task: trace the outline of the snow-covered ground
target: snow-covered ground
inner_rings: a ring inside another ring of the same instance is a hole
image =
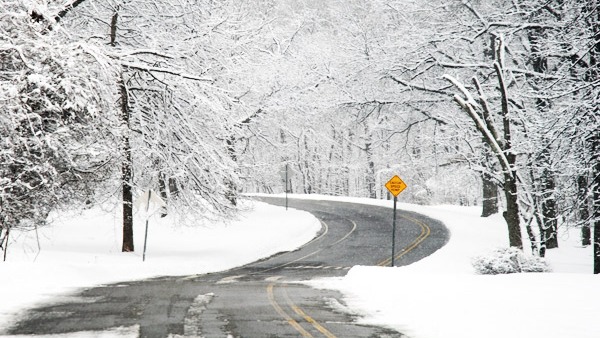
[[[13,231],[10,238],[17,243],[9,245],[7,261],[0,263],[0,334],[23,309],[54,300],[78,289],[101,284],[169,275],[188,275],[221,271],[246,264],[279,252],[293,250],[311,240],[321,228],[320,222],[310,214],[302,211],[277,207],[258,202],[247,202],[246,210],[237,219],[231,222],[197,226],[174,225],[174,217],[161,218],[153,215],[149,221],[146,260],[142,261],[145,226],[144,218],[137,217],[134,229],[135,253],[121,253],[122,229],[118,210],[106,211],[101,208],[94,208],[78,214],[63,214],[49,227],[41,228],[38,235],[41,249],[39,251],[35,231],[20,233]]]
[[[361,316],[360,322],[393,328],[414,338],[546,338],[600,338],[600,321],[596,320],[600,312],[600,276],[592,274],[592,247],[581,248],[579,233],[575,230],[562,229],[560,248],[549,251],[547,259],[553,273],[531,273],[489,276],[477,275],[471,265],[472,257],[486,254],[496,248],[509,246],[505,222],[499,214],[485,219],[480,217],[480,207],[439,206],[422,206],[399,203],[397,208],[418,212],[442,221],[450,229],[451,237],[449,243],[437,252],[421,261],[405,267],[375,267],[355,266],[344,278],[330,278],[309,283],[313,286],[340,290],[345,294],[348,307]],[[351,198],[334,198],[323,196],[297,196],[301,198],[322,198],[392,207],[392,201]]]
[[[488,276],[476,275],[470,263],[473,257],[507,245],[505,225],[500,216],[479,218],[480,208],[449,206],[419,206],[400,203],[398,208],[419,212],[444,222],[451,232],[450,243],[426,259],[406,267],[353,267],[344,278],[330,278],[311,282],[313,286],[342,290],[349,308],[361,316],[360,322],[392,327],[415,338],[515,337],[540,338],[600,338],[600,321],[595,320],[600,313],[600,276],[592,275],[592,248],[580,248],[576,231],[563,231],[560,249],[550,251],[548,261],[555,272],[547,273]],[[0,328],[4,327],[22,309],[54,299],[77,289],[94,285],[153,276],[195,274],[227,269],[282,251],[294,249],[312,238],[320,227],[319,222],[307,213],[256,203],[254,209],[246,212],[236,222],[194,228],[173,225],[173,219],[151,218],[146,262],[142,262],[143,222],[136,222],[136,254],[120,253],[120,224],[114,214],[94,208],[82,214],[71,215],[40,231],[40,253],[33,232],[22,234],[18,241],[26,245],[9,247],[8,262],[0,262]],[[328,199],[391,206],[392,201],[295,195],[294,198]],[[130,336],[136,332],[135,328],[124,328],[120,331],[103,332],[103,336]]]

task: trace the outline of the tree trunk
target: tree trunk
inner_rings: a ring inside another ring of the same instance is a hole
[[[6,225],[6,232],[3,238],[1,238],[4,242],[4,246],[2,246],[3,250],[3,261],[6,261],[7,255],[8,246],[9,242],[10,226]],[[3,242],[0,242],[0,247],[2,243]]]
[[[472,79],[480,95],[480,99],[479,107],[475,106],[473,102],[467,101],[456,94],[453,99],[461,106],[474,122],[477,129],[482,135],[496,156],[501,167],[504,177],[503,189],[506,197],[506,205],[507,209],[503,215],[507,223],[510,246],[522,249],[523,247],[520,226],[520,216],[518,200],[518,187],[517,182],[518,176],[516,164],[516,156],[513,151],[511,141],[512,137],[511,130],[511,123],[509,113],[509,104],[508,93],[502,67],[502,60],[495,62],[494,66],[498,81],[501,98],[501,108],[503,131],[503,140],[500,139],[495,127],[490,119],[482,119],[476,111],[481,108],[484,112],[489,112],[489,106],[484,96],[482,88],[476,78]],[[467,89],[455,79],[450,76],[444,75],[445,78],[461,90],[466,98],[471,96]],[[499,49],[503,48],[501,42]]]
[[[128,93],[123,74],[122,73],[119,82],[120,105],[121,117],[122,139],[121,150],[123,158],[121,171],[122,193],[123,219],[123,233],[122,252],[134,252],[133,229],[133,204],[132,181],[133,172],[130,139],[130,124],[129,126],[130,115],[128,107]],[[110,45],[116,47],[117,26],[119,5],[116,10],[111,19],[110,34]]]
[[[365,174],[366,176],[365,180],[368,196],[369,198],[376,199],[375,178],[375,164],[373,160],[373,156],[370,142],[365,144],[365,151],[367,159],[367,169]]]
[[[589,208],[587,191],[588,187],[588,178],[584,175],[579,175],[577,179],[578,189],[578,199],[580,204],[579,209],[579,218],[582,224],[581,227],[581,242],[582,246],[587,246],[591,244],[591,231],[589,215]]]
[[[498,188],[496,184],[492,180],[489,174],[483,173],[481,179],[482,177],[483,195],[482,208],[482,212],[481,217],[488,217],[494,214],[498,213]]]
[[[558,220],[556,202],[554,197],[555,185],[554,175],[546,169],[544,172],[542,179],[542,197],[543,199],[541,205],[542,211],[545,246],[548,249],[558,248]]]
[[[233,206],[237,206],[237,191],[238,187],[233,180],[226,180],[225,185],[227,190],[226,197]],[[237,163],[237,155],[235,150],[235,146],[236,140],[234,136],[232,136],[226,139],[227,147],[227,151],[232,161]]]
[[[171,198],[178,195],[179,191],[179,186],[176,179],[171,177],[168,179],[169,193],[169,198]]]
[[[482,213],[481,217],[488,217],[494,214],[498,213],[498,188],[490,175],[486,173],[482,173],[481,180],[482,178],[482,193],[483,197],[482,204]],[[484,137],[482,140],[482,149],[484,165],[491,172],[494,166],[490,151],[491,151]],[[496,37],[492,34],[490,34],[490,44],[489,49],[484,50],[484,62],[490,60],[495,61],[495,54],[496,46],[495,41]],[[483,110],[480,116],[485,120],[490,121],[489,116],[486,116],[487,111]]]
[[[132,182],[132,172],[133,174],[129,127],[129,121],[128,98],[127,89],[122,76],[119,84],[120,90],[120,97],[122,128],[122,151],[123,157],[121,178],[122,182],[123,216],[123,235],[122,252],[134,252],[133,229],[133,205]]]
[[[304,139],[303,139],[305,154],[303,163],[304,163],[303,173],[304,185],[304,193],[307,194],[311,194],[313,193],[311,173],[309,161],[310,148],[309,147],[306,135],[304,135]]]
[[[554,173],[548,169],[552,166],[550,152],[550,148],[544,148],[539,159],[539,165],[543,167],[543,172],[540,178],[540,187],[542,199],[541,204],[541,212],[543,237],[546,242],[541,244],[547,249],[558,248],[557,230],[558,222],[556,203],[554,196],[555,184]],[[542,54],[542,50],[540,46],[540,39],[544,37],[545,33],[544,29],[540,28],[528,29],[528,37],[531,48],[531,55],[530,60],[533,70],[538,73],[546,73],[548,68],[548,62],[547,57]],[[540,114],[545,114],[550,104],[546,99],[539,98],[535,100],[536,104],[536,108]],[[546,144],[543,139],[541,144]]]
[[[509,236],[509,245],[512,247],[523,248],[520,225],[519,210],[517,191],[516,172],[513,172],[513,175],[509,174],[505,174],[505,179],[504,188],[507,206],[507,210],[503,214],[504,217],[507,223]]]
[[[169,195],[168,193],[166,179],[167,181],[165,173],[159,172],[158,184],[159,186],[159,193],[161,197],[166,204],[168,204]],[[161,217],[166,217],[167,215],[167,209],[165,208],[161,208]]]
[[[332,143],[329,151],[328,158],[328,163],[326,167],[325,181],[325,185],[326,189],[325,194],[336,195],[338,190],[336,186],[338,181],[335,178],[336,174],[332,172],[334,160],[334,154],[336,151],[335,145],[336,145],[337,134],[334,126],[332,129],[333,132],[332,137]]]
[[[593,241],[594,263],[594,274],[600,274],[600,132],[596,130],[590,141],[592,154],[591,158],[592,164],[592,180],[591,184],[593,201],[593,207],[592,218],[594,221],[593,228]]]
[[[504,173],[505,180],[504,185],[507,207],[504,217],[507,223],[509,235],[509,243],[511,247],[523,248],[520,224],[520,216],[518,200],[517,172],[516,167],[516,156],[512,149],[512,141],[511,124],[509,110],[508,92],[503,72],[503,61],[499,57],[499,62],[495,64],[496,71],[500,88],[503,126],[504,145],[502,150],[508,163],[508,168],[505,168]],[[500,44],[499,51],[503,48],[503,44]]]
[[[597,129],[591,131],[588,141],[590,150],[591,178],[590,187],[591,189],[592,203],[593,235],[592,234],[594,258],[594,274],[600,274],[600,133]],[[595,45],[590,51],[589,67],[585,77],[586,82],[591,83],[597,80],[600,73],[600,42],[596,40]],[[589,1],[586,6],[586,10],[589,15],[586,19],[589,26],[593,34],[591,35],[596,37],[600,35],[600,11],[598,7],[600,4],[598,1]],[[600,109],[597,105],[593,105],[592,111],[587,112],[593,117],[597,117],[600,113]],[[593,95],[598,95],[598,91],[592,91],[588,101],[595,102],[598,98]],[[592,117],[591,121],[595,122]]]
[[[600,138],[597,134],[593,141],[594,145],[593,149],[595,152],[595,156],[593,156],[595,163],[593,169],[593,176],[594,178],[592,183],[593,191],[593,211],[594,227],[593,234],[594,266],[594,274],[600,274]]]

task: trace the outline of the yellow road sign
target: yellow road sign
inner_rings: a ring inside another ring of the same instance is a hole
[[[396,175],[390,179],[385,185],[385,186],[390,192],[394,197],[396,197],[407,187],[406,183],[398,176]]]

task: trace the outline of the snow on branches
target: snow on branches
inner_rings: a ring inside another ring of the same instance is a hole
[[[0,117],[0,223],[2,227],[31,226],[43,223],[49,211],[58,204],[77,198],[85,198],[84,176],[97,171],[108,161],[107,150],[101,141],[106,133],[111,118],[102,115],[110,96],[104,84],[106,79],[111,77],[107,59],[100,63],[97,55],[89,53],[94,48],[76,41],[71,41],[61,32],[44,30],[36,21],[32,20],[27,8],[10,2],[0,4],[0,31],[0,105],[3,111]]]

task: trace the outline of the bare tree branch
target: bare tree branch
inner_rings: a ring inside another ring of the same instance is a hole
[[[442,88],[436,89],[428,88],[424,86],[415,84],[414,83],[410,83],[399,78],[391,74],[388,74],[388,75],[384,77],[392,79],[395,82],[399,84],[403,85],[412,89],[415,89],[426,92],[440,94],[450,96],[453,94],[447,91],[445,90],[449,88],[452,86],[447,86]]]
[[[148,66],[143,64],[138,63],[126,62],[122,62],[123,66],[128,68],[146,71],[151,72],[156,72],[179,76],[186,79],[203,82],[213,82],[214,79],[206,77],[201,77],[179,71],[172,69],[157,67]]]
[[[64,9],[57,13],[55,17],[54,18],[56,22],[58,22],[68,14],[68,13],[81,4],[87,0],[77,0],[73,1],[64,7]]]

